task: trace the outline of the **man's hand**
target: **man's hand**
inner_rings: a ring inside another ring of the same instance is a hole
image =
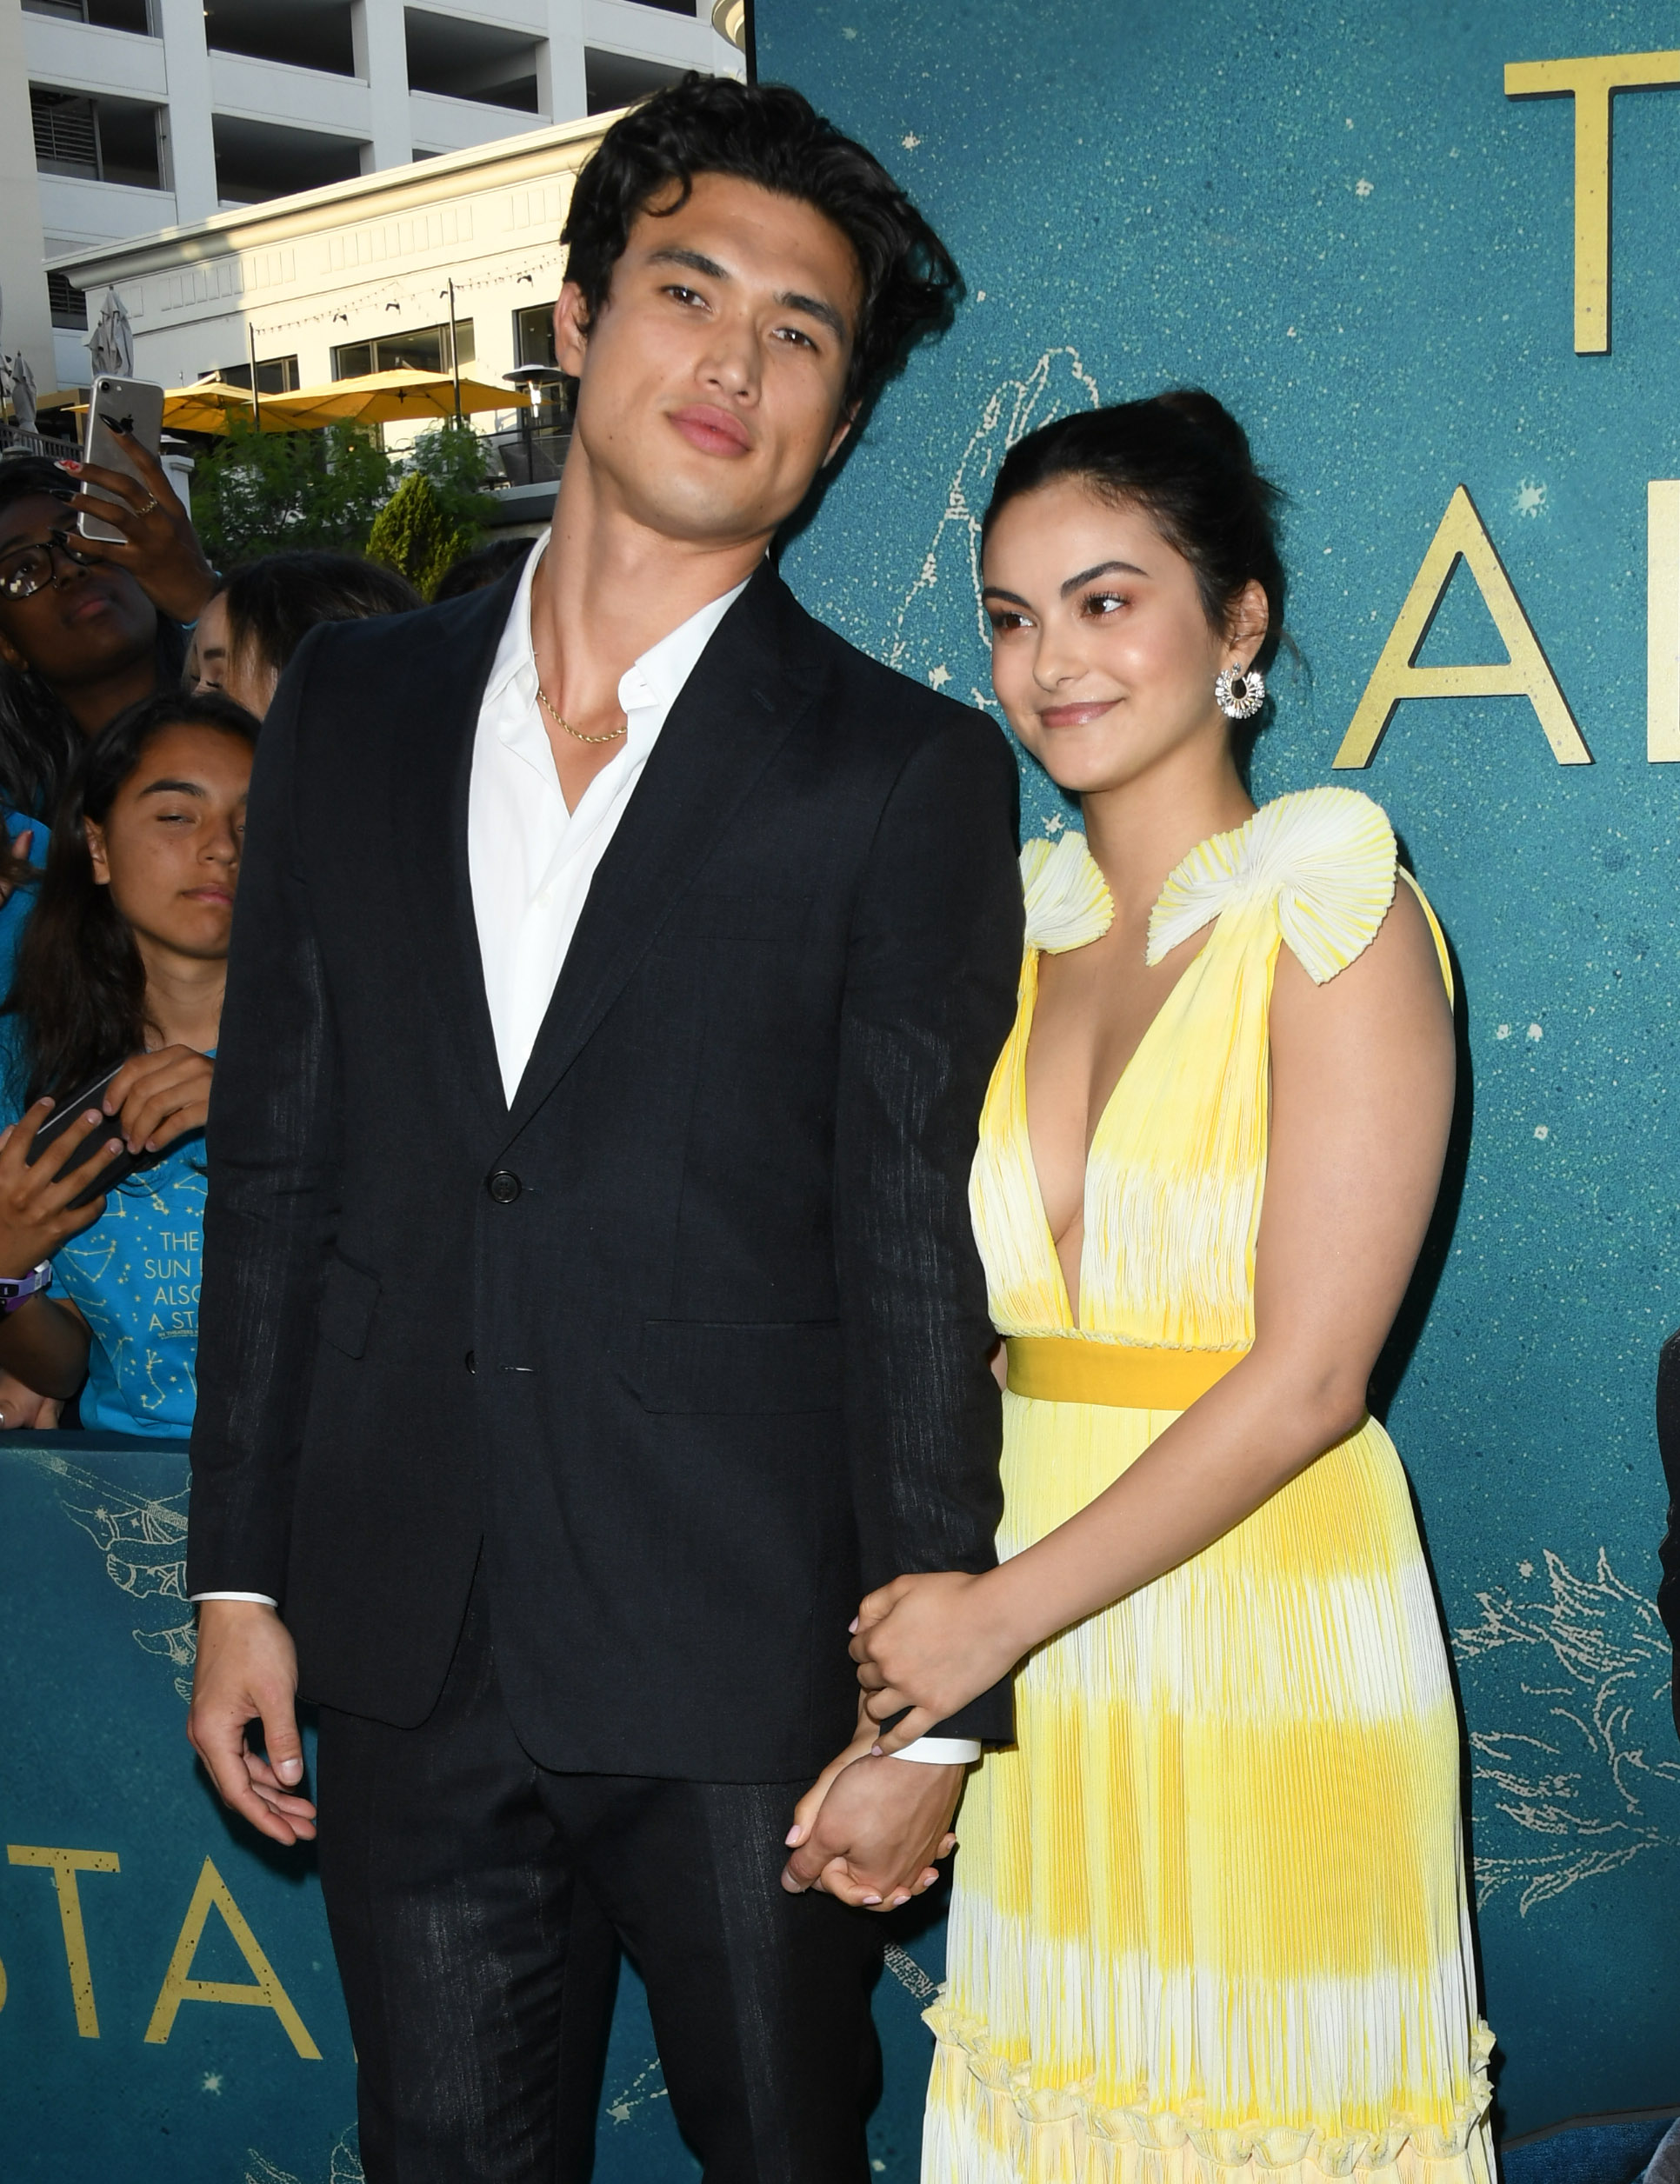
[[[291,1792],[303,1776],[302,1748],[295,1715],[297,1669],[294,1643],[276,1610],[257,1602],[210,1600],[200,1603],[197,1666],[187,1733],[226,1804],[270,1838],[286,1846],[314,1838],[316,1811],[312,1802]],[[248,1735],[252,1721],[261,1724],[260,1749]]]
[[[966,1769],[959,1766],[937,1766],[866,1754],[854,1760],[843,1755],[824,1774],[830,1784],[812,1821],[783,1869],[783,1888],[794,1894],[814,1887],[861,1908],[895,1910],[937,1879],[935,1860],[954,1847],[949,1829]],[[816,1790],[800,1802],[803,1813]]]

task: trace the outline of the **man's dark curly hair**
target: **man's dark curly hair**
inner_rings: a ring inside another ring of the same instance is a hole
[[[679,187],[667,210],[686,204],[697,174],[729,175],[812,205],[846,235],[858,262],[863,294],[844,396],[849,406],[873,394],[920,339],[946,328],[963,291],[961,275],[945,246],[875,157],[821,117],[801,94],[783,85],[752,85],[691,74],[630,110],[611,128],[578,176],[562,238],[569,251],[566,277],[581,288],[587,321],[607,303],[613,272],[637,217],[674,182]]]

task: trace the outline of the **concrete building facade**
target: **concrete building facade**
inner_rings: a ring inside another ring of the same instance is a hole
[[[246,383],[254,351],[258,391],[274,392],[402,366],[449,370],[450,286],[453,283],[454,334],[463,374],[493,383],[520,363],[543,361],[550,353],[550,318],[563,272],[560,234],[576,174],[600,138],[603,122],[585,118],[438,156],[59,259],[56,268],[94,303],[113,287],[130,316],[137,376],[178,387],[214,373]],[[510,418],[518,397],[509,390]]]
[[[738,0],[0,0],[0,144],[9,217],[0,272],[6,347],[30,350],[41,388],[85,385],[88,374],[82,294],[62,260],[84,260],[91,249],[164,230],[198,229],[278,197],[290,199],[527,133],[551,140],[557,125],[582,124],[689,70],[743,75]]]

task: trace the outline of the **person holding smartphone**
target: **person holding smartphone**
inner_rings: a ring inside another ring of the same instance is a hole
[[[175,1439],[190,1429],[196,1401],[197,1314],[205,1177],[202,1141],[218,1029],[257,722],[225,696],[163,694],[126,710],[87,747],[60,812],[37,908],[24,936],[8,1009],[14,1028],[12,1122],[0,1137],[0,1367],[48,1399],[65,1400],[86,1380],[82,1424],[110,1431]],[[67,1099],[83,1107],[31,1162],[40,1133]],[[132,1168],[101,1196],[88,1194],[118,1160]]]

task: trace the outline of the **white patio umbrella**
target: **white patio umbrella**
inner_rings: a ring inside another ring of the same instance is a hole
[[[134,375],[133,330],[125,308],[114,289],[109,289],[98,319],[87,340],[93,374],[103,374],[130,378]]]

